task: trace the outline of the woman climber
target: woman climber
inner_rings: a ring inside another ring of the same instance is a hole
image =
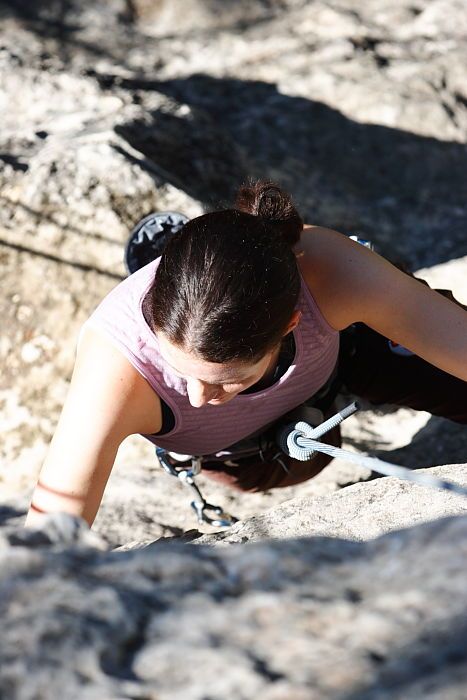
[[[446,291],[437,291],[395,267],[374,252],[333,230],[303,223],[289,196],[275,183],[261,181],[240,186],[234,208],[204,214],[182,224],[169,238],[162,254],[133,273],[109,293],[82,327],[70,389],[33,496],[26,525],[34,525],[43,512],[65,511],[83,517],[92,525],[120,443],[130,434],[140,434],[158,446],[178,454],[202,456],[202,473],[227,485],[249,492],[296,484],[315,476],[331,459],[320,453],[303,463],[279,453],[272,439],[274,427],[285,415],[307,405],[329,416],[337,391],[342,388],[375,404],[390,403],[430,412],[461,423],[467,423],[467,311]],[[326,435],[326,442],[341,444],[337,428]]]

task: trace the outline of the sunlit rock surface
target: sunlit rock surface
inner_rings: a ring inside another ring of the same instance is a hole
[[[338,460],[307,484],[263,494],[238,494],[200,477],[205,495],[242,519],[230,532],[212,534],[210,527],[198,527],[183,486],[156,468],[152,448],[135,436],[123,443],[95,526],[96,540],[77,525],[55,524],[49,534],[29,539],[18,534],[35,480],[67,393],[80,326],[103,296],[124,277],[123,248],[130,228],[149,211],[175,209],[192,216],[230,204],[237,186],[247,175],[275,178],[292,193],[306,221],[370,238],[382,254],[405,263],[435,286],[449,288],[467,304],[467,153],[467,14],[462,0],[308,2],[304,0],[158,0],[66,0],[15,0],[0,6],[0,260],[2,264],[0,360],[0,482],[2,643],[0,647],[0,696],[10,699],[67,698],[182,700],[253,698],[268,700],[465,699],[465,504],[460,498],[385,479],[364,483],[369,473]],[[465,484],[466,430],[424,413],[366,406],[343,425],[344,446],[416,468],[452,463],[436,472]],[[147,543],[184,534],[197,544]],[[251,543],[246,547],[206,548],[203,544]],[[143,550],[101,553],[108,546]]]
[[[54,699],[65,690],[69,699],[152,698],[159,700],[250,699],[260,697],[269,700],[336,699],[463,700],[467,678],[466,612],[467,517],[441,518],[362,543],[337,537],[305,536],[298,522],[287,530],[288,538],[226,547],[210,547],[178,542],[157,542],[139,551],[103,553],[88,541],[80,543],[77,531],[89,537],[79,526],[54,523],[38,542],[40,533],[3,535],[0,547],[0,607],[2,618],[2,643],[0,647],[0,696],[18,700],[34,698]],[[274,515],[285,524],[288,513],[279,507]],[[366,485],[370,504],[375,494],[376,483]],[[47,535],[54,544],[47,547]]]

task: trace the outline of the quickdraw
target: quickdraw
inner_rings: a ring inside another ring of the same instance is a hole
[[[194,496],[194,500],[190,504],[196,514],[199,523],[207,523],[215,527],[229,527],[238,521],[237,518],[227,513],[220,507],[207,502],[203,497],[199,488],[195,481],[195,477],[200,473],[202,461],[200,457],[191,457],[191,463],[188,468],[182,465],[187,461],[185,459],[179,467],[170,460],[171,458],[168,452],[162,448],[156,447],[156,455],[161,466],[167,473],[178,478],[181,482],[189,488]],[[215,517],[210,517],[209,512],[215,513]]]

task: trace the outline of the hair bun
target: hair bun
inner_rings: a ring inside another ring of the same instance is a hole
[[[260,217],[264,220],[276,231],[281,234],[291,247],[298,242],[303,228],[303,221],[296,209],[290,196],[278,185],[272,181],[257,180],[259,181],[250,181],[245,184],[241,185],[237,193],[235,205],[238,210]]]

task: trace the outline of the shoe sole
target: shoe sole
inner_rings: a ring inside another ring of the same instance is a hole
[[[124,249],[124,263],[128,275],[132,274],[161,255],[169,238],[178,231],[189,219],[182,213],[171,211],[152,213],[145,217],[132,229]]]

